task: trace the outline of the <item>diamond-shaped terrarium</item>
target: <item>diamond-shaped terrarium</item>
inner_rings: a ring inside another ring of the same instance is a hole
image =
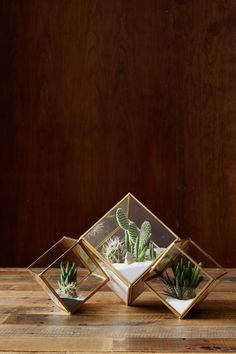
[[[195,243],[190,239],[178,240],[172,245],[152,268],[145,278],[144,281],[150,290],[155,293],[160,300],[179,318],[183,318],[192,308],[201,303],[213,288],[217,285],[218,281],[226,272],[219,264]]]
[[[67,237],[63,237],[53,246],[32,264],[28,268],[35,276],[37,280],[56,305],[69,313],[73,313],[77,311],[82,304],[86,301],[109,280],[108,278],[97,262],[91,256],[82,244],[79,244],[77,240]]]
[[[149,210],[132,195],[129,193],[81,237],[79,243],[85,246],[98,263],[110,278],[108,285],[126,304],[130,304],[143,292],[146,287],[142,280],[143,278],[166,250],[179,238],[162,222]]]

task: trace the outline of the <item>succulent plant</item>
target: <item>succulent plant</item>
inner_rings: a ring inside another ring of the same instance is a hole
[[[108,241],[107,242],[104,246],[103,244],[102,252],[105,258],[111,263],[122,263],[124,260],[126,252],[124,242],[119,239],[120,238],[116,236]]]
[[[133,221],[129,220],[122,208],[118,208],[116,212],[116,217],[118,225],[124,230],[125,234],[125,245],[126,251],[131,253],[136,261],[141,262],[145,260],[146,253],[149,247],[150,260],[154,260],[156,257],[156,253],[154,250],[153,244],[150,243],[152,235],[151,230],[151,225],[149,221],[144,221],[141,226],[140,231],[137,226]]]
[[[59,289],[62,294],[66,296],[75,297],[77,296],[76,292],[77,280],[77,270],[76,265],[74,262],[70,264],[70,262],[67,262],[65,266],[62,261],[60,264],[60,281],[58,281],[58,283]]]
[[[191,299],[196,297],[196,289],[204,277],[200,276],[200,272],[202,264],[200,263],[197,265],[193,266],[189,260],[187,264],[186,263],[181,255],[178,260],[178,261],[172,264],[173,277],[170,277],[166,271],[166,274],[161,276],[162,281],[166,287],[166,292],[165,290],[164,295],[172,297],[177,299],[184,300]]]

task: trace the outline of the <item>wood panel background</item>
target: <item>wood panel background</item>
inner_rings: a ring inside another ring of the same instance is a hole
[[[1,266],[26,266],[64,234],[78,237],[108,209],[129,191],[139,198],[166,223],[181,236],[191,236],[225,266],[236,266],[236,82],[236,0],[211,0],[183,1],[177,0],[90,0],[49,0],[0,0],[0,36],[1,52],[0,59],[1,175]]]

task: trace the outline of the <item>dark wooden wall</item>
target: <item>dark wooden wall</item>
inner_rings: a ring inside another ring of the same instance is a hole
[[[225,266],[236,266],[236,40],[236,0],[217,0],[176,1],[160,0],[90,0],[37,0],[0,0],[0,51],[1,183],[1,266],[26,266],[65,233],[77,237],[129,191],[139,198],[166,223],[181,236],[191,236]]]

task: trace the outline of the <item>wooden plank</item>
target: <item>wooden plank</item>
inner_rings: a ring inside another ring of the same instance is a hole
[[[136,306],[127,307],[121,303],[117,296],[108,290],[103,289],[87,302],[76,315],[69,316],[55,306],[42,290],[30,288],[32,281],[31,276],[27,278],[26,271],[22,270],[10,270],[9,277],[0,278],[0,289],[2,284],[7,283],[12,286],[10,290],[0,290],[0,350],[11,352],[49,352],[68,353],[76,352],[87,353],[110,353],[114,352],[135,353],[147,353],[151,352],[162,353],[189,353],[194,352],[198,353],[217,352],[223,353],[234,352],[236,348],[236,270],[231,270],[219,285],[197,309],[192,311],[185,320],[178,320],[150,291],[146,291],[136,300]],[[21,282],[25,285],[24,289],[18,290]],[[15,280],[18,279],[18,287],[14,287]],[[16,277],[20,272],[20,278]],[[7,274],[6,270],[1,273]]]

